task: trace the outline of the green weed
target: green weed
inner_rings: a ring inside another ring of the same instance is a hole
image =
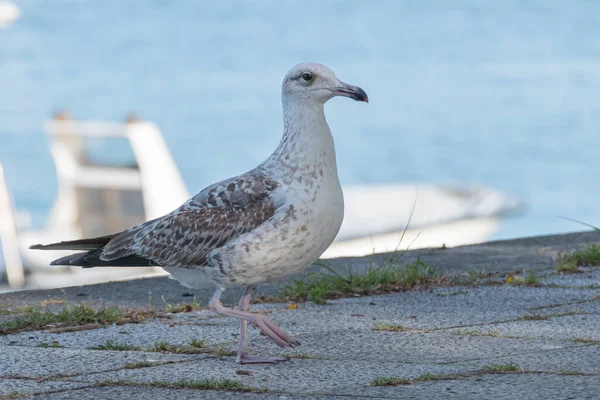
[[[4,335],[21,331],[40,330],[48,328],[48,325],[71,326],[76,326],[94,323],[104,325],[108,325],[117,322],[123,317],[123,313],[116,307],[109,307],[103,306],[98,309],[82,304],[80,305],[65,305],[60,311],[53,311],[47,308],[24,307],[18,315],[8,320],[0,322],[0,335]]]
[[[408,264],[400,268],[393,264],[386,263],[378,267],[371,266],[364,272],[357,272],[349,268],[343,273],[339,273],[328,265],[321,264],[322,269],[320,273],[311,274],[305,279],[298,279],[279,288],[280,296],[296,301],[311,301],[317,304],[325,304],[326,299],[342,297],[357,294],[375,293],[396,290],[407,290],[421,284],[431,283],[438,275],[436,269],[418,259],[413,263]]]
[[[370,383],[368,384],[371,386],[392,386],[407,385],[411,383],[412,382],[408,379],[399,377],[377,377],[373,379],[372,379]]]
[[[489,364],[482,369],[486,372],[491,373],[504,373],[520,371],[521,369],[519,365],[514,363],[504,363],[502,364]]]

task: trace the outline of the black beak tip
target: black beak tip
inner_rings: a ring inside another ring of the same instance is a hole
[[[366,93],[363,89],[357,87],[355,93],[353,93],[352,97],[355,101],[359,101],[368,103],[369,102],[368,97]]]

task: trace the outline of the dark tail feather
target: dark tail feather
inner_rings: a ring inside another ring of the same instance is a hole
[[[30,249],[39,250],[95,250],[100,248],[106,245],[111,239],[115,235],[108,235],[94,238],[66,241],[45,245],[37,244],[29,247]]]
[[[109,235],[100,237],[61,242],[45,245],[38,244],[30,247],[30,249],[41,250],[88,250],[85,252],[69,255],[52,261],[50,265],[58,265],[79,266],[85,268],[114,266],[115,267],[134,267],[138,266],[143,267],[153,266],[157,265],[148,259],[134,255],[127,255],[121,258],[107,261],[100,258],[102,250],[115,235]]]
[[[82,253],[70,255],[53,261],[50,265],[62,265],[79,266],[84,268],[101,267],[140,267],[157,266],[151,260],[133,255],[128,256],[114,260],[105,261],[99,258],[100,251],[91,251],[93,252]]]
[[[72,265],[71,262],[77,262],[79,258],[84,258],[87,253],[80,253],[78,254],[74,254],[57,259],[51,262],[50,265]]]

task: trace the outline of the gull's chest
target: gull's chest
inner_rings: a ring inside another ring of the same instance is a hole
[[[296,177],[294,182],[287,187],[284,196],[286,203],[282,208],[286,211],[286,216],[282,219],[286,227],[280,227],[280,232],[285,232],[278,244],[284,249],[297,249],[305,254],[310,263],[318,258],[334,240],[342,224],[344,213],[344,207],[343,194],[336,173],[328,174],[325,170],[322,174],[317,171],[316,177],[314,174]]]
[[[252,284],[272,280],[276,280],[305,268],[318,259],[334,240],[342,224],[344,208],[342,191],[336,174],[331,176],[324,174],[307,183],[305,179],[296,179],[296,183],[285,185],[273,195],[282,200],[275,215],[259,228],[231,243],[219,251],[219,260],[229,282],[237,284]],[[218,278],[225,283],[223,275]]]
[[[320,177],[312,179],[306,177],[297,179],[295,183],[287,187],[286,193],[284,195],[288,207],[294,207],[296,216],[296,222],[306,226],[307,230],[314,230],[313,234],[328,233],[334,237],[339,229],[343,219],[343,213],[344,207],[342,190],[338,180],[331,177]]]

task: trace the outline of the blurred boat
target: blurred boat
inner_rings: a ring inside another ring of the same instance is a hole
[[[427,184],[413,184],[404,183],[398,184],[344,186],[345,212],[344,221],[336,240],[322,256],[322,258],[357,256],[419,248],[448,247],[484,242],[489,239],[500,226],[502,219],[518,212],[523,208],[519,199],[505,195],[488,187],[456,187]]]
[[[27,248],[32,244],[97,236],[118,231],[141,222],[158,217],[173,210],[189,198],[190,194],[171,155],[159,129],[155,124],[130,118],[126,123],[111,123],[100,121],[72,121],[65,115],[59,115],[45,125],[51,140],[51,151],[56,167],[59,190],[46,227],[42,230],[19,229],[17,234],[19,250],[27,273],[27,287],[49,287],[70,286],[153,275],[165,274],[161,268],[103,268],[82,270],[74,267],[49,267],[49,261],[70,253],[32,251]],[[389,185],[365,185],[344,187],[345,199],[345,219],[337,239],[322,257],[359,256],[408,248],[452,246],[485,241],[499,226],[501,219],[521,208],[518,201],[488,188],[473,188],[443,187],[427,184],[393,184]],[[112,154],[130,153],[131,162],[111,161],[94,154],[98,147],[110,148]]]
[[[8,28],[14,21],[20,17],[21,13],[20,9],[12,3],[8,1],[0,1],[0,28]]]

